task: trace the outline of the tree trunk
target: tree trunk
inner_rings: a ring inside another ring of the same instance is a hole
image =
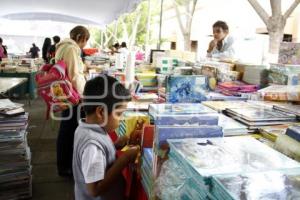
[[[279,52],[280,43],[282,42],[283,36],[283,30],[279,30],[275,31],[269,31],[269,53],[274,54],[278,54]]]
[[[269,35],[269,53],[274,55],[278,55],[279,51],[280,43],[282,42],[284,31],[284,29],[286,22],[285,18],[281,15],[276,15],[278,16],[273,16],[269,18],[267,26],[267,28]]]
[[[190,51],[191,49],[191,43],[190,36],[190,32],[189,32],[187,33],[186,33],[183,35],[184,39],[184,50],[186,51]]]

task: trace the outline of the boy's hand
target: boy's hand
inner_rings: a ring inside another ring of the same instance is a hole
[[[121,149],[125,146],[126,146],[129,140],[130,139],[126,136],[122,136],[121,138],[120,136],[114,144],[116,148],[117,149]]]
[[[207,51],[209,54],[217,45],[218,41],[215,39],[213,40],[209,43],[209,47]]]
[[[130,163],[134,163],[140,151],[140,150],[139,146],[132,146],[134,147],[130,147],[130,149],[129,149],[122,154],[122,156],[125,156],[128,160]]]

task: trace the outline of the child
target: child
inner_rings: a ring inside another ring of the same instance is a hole
[[[214,38],[209,44],[209,46],[207,52],[207,57],[220,58],[233,58],[235,53],[234,45],[234,41],[233,37],[229,35],[229,28],[226,22],[220,21],[218,21],[213,24],[213,34]]]
[[[75,134],[74,141],[73,164],[73,172],[75,183],[75,200],[119,200],[124,199],[125,182],[121,173],[124,168],[135,161],[139,151],[138,147],[132,147],[116,160],[116,149],[124,147],[127,144],[128,138],[120,138],[114,145],[107,132],[114,130],[119,126],[120,118],[127,106],[127,102],[131,100],[130,93],[127,89],[114,78],[104,75],[95,78],[87,82],[84,89],[83,108],[86,114],[86,118],[81,120]]]

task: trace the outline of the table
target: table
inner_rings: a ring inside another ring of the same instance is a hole
[[[22,96],[26,94],[29,94],[30,99],[35,99],[37,96],[36,86],[35,79],[36,72],[15,72],[11,73],[7,72],[0,72],[0,77],[4,77],[19,78],[25,78],[27,79],[26,83],[22,84],[23,85],[17,88],[10,92],[19,94]]]
[[[11,90],[22,84],[27,82],[27,78],[8,78],[0,77],[0,94],[6,93]]]

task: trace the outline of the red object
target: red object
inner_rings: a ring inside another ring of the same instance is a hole
[[[88,55],[89,56],[94,54],[98,52],[98,49],[96,48],[86,48],[84,49],[83,50],[84,54]]]
[[[130,200],[148,200],[147,196],[140,181],[140,179],[135,172],[134,174],[132,170],[130,167],[128,167],[124,169],[122,173],[125,179],[126,183],[126,187],[125,194],[127,198],[128,196]],[[110,132],[109,135],[114,143],[118,138],[118,137],[114,130],[113,132]],[[121,156],[122,154],[122,152],[121,151],[117,151],[117,157]]]
[[[154,125],[144,125],[142,136],[142,147],[145,148],[151,148],[153,147],[154,131]]]

